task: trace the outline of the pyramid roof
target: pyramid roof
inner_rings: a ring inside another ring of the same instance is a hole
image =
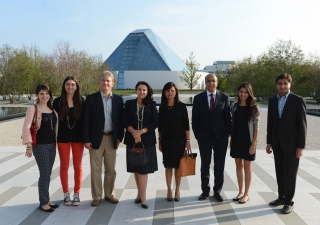
[[[176,71],[182,71],[186,64],[150,29],[137,29],[129,34],[106,60],[105,63],[113,68],[113,70],[119,71],[132,70],[153,70]]]

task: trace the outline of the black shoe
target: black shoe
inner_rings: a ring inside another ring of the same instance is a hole
[[[52,205],[48,205],[52,208],[54,208],[54,209],[59,207],[59,205],[58,204],[54,204]]]
[[[145,209],[148,209],[148,204],[141,204],[141,207]]]
[[[177,191],[175,194],[175,196],[178,196],[179,193],[179,197],[175,197],[174,200],[175,202],[179,202],[180,200],[180,193],[179,191],[177,195]]]
[[[215,193],[213,197],[218,201],[221,202],[223,202],[223,197],[219,194],[221,193]]]
[[[169,192],[167,192],[167,197],[168,198],[166,198],[168,202],[172,202],[173,200],[173,198],[172,197],[168,197],[169,196]],[[170,190],[170,192],[171,192],[171,191]],[[172,194],[171,193],[171,195],[172,195]]]
[[[247,196],[247,199],[243,199],[246,197],[242,196],[244,197],[240,198],[239,202],[240,204],[244,204],[248,201],[250,200],[249,196]]]
[[[209,195],[209,193],[203,193],[199,196],[198,200],[200,200],[201,201],[206,199]]]
[[[237,196],[233,198],[233,201],[239,201],[243,196],[243,195],[239,197]]]
[[[241,196],[240,198],[236,197],[235,197],[231,200],[235,201],[238,201],[243,197]]]
[[[271,201],[269,204],[269,205],[274,206],[284,205],[284,199],[278,199]]]
[[[44,209],[43,210],[42,206],[39,206],[39,209],[45,212],[53,212],[54,210],[54,208]]]
[[[288,214],[292,212],[293,210],[293,206],[291,205],[284,205],[282,211],[283,214]]]
[[[135,201],[135,204],[137,204],[141,203],[141,199],[135,199],[134,203]]]

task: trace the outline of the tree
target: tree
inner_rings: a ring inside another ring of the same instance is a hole
[[[193,90],[193,89],[198,83],[199,78],[200,80],[201,75],[196,73],[198,69],[200,64],[196,62],[195,57],[195,56],[192,51],[189,56],[189,61],[187,58],[185,65],[186,63],[186,68],[184,68],[182,72],[182,76],[179,76],[180,79],[182,83],[183,83],[189,88],[187,89]]]
[[[22,80],[21,82],[22,78],[17,75],[24,70],[20,69],[27,65],[24,62],[24,61],[26,57],[22,50],[19,50],[15,49],[8,45],[3,45],[3,46],[0,50],[0,73],[2,74],[1,85],[2,91],[1,91],[3,96],[4,95],[8,96],[11,103],[13,103],[18,95],[21,94]]]
[[[30,77],[28,80],[28,83],[26,87],[26,94],[28,95],[28,99],[31,100],[32,99],[32,95],[36,94],[35,93],[36,86],[40,83],[44,82],[43,75],[42,67],[43,59],[43,54],[41,54],[40,50],[35,46],[30,46],[32,47],[28,48],[28,54],[30,58],[31,62],[31,68],[32,66]]]
[[[257,67],[256,59],[250,56],[238,61],[237,63],[231,66],[227,72],[227,76],[226,76],[228,81],[229,91],[235,94],[236,95],[239,85],[244,82],[248,82],[252,85],[255,90],[254,85],[257,81],[257,73],[258,75],[256,67]]]
[[[218,80],[218,84],[217,89],[223,92],[228,92],[228,78],[224,71],[217,70],[214,74],[215,74]]]
[[[35,46],[27,47],[23,45],[21,49],[16,49],[6,44],[0,47],[0,95],[2,95],[4,99],[8,96],[12,104],[18,95],[27,94],[30,101],[35,91],[36,86],[41,83],[49,84],[51,90],[54,95],[59,95],[61,91],[61,84],[66,76],[73,76],[78,80],[81,90],[81,94],[87,95],[97,90],[98,78],[99,74],[104,70],[108,70],[113,71],[109,67],[105,65],[102,55],[90,55],[84,51],[80,51],[71,48],[69,42],[58,42],[52,53],[43,53]]]
[[[8,84],[10,84],[12,71],[12,58],[14,57],[14,53],[15,49],[10,46],[6,44],[4,44],[0,49],[0,74],[1,72],[0,92],[4,99],[12,93]]]
[[[320,56],[311,54],[309,59],[307,61],[307,65],[306,65],[308,72],[307,71],[308,78],[309,78],[307,82],[308,92],[306,95],[309,96],[311,95],[315,99],[317,103],[320,103]]]
[[[249,82],[252,86],[256,97],[268,98],[276,93],[275,82],[275,77],[282,73],[288,73],[292,75],[294,83],[300,84],[298,85],[293,85],[291,89],[296,93],[304,96],[307,92],[306,85],[308,78],[306,71],[306,62],[303,51],[291,41],[277,40],[275,43],[268,47],[268,51],[263,53],[256,57],[245,58],[237,62],[229,71],[229,79],[232,87],[236,92],[236,88],[243,82]]]
[[[83,52],[80,58],[81,63],[79,76],[78,80],[81,87],[81,94],[86,96],[96,91],[98,87],[97,85],[99,81],[99,75],[102,71],[107,70],[112,71],[109,67],[105,65],[103,59],[101,55],[90,56],[86,53]]]

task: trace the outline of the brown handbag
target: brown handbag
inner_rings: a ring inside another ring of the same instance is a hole
[[[141,153],[145,151],[143,143],[141,141],[142,147],[143,148],[135,147],[136,144],[133,145],[132,152],[137,153]]]
[[[35,110],[32,122],[30,129],[30,131],[32,139],[32,146],[35,146],[36,144],[36,137],[37,129],[36,125],[37,121],[37,106],[35,105],[34,104]]]
[[[178,175],[182,177],[186,176],[195,175],[196,159],[196,154],[193,154],[190,148],[189,150],[185,150],[183,155],[180,159],[179,167],[178,171]]]

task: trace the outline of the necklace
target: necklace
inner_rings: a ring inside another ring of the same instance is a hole
[[[46,113],[50,120],[51,124],[51,129],[53,130],[52,117],[52,115],[47,113]]]
[[[142,129],[143,125],[143,118],[144,110],[144,106],[142,107],[141,112],[141,117],[140,119],[139,110],[140,112],[139,106],[137,101],[137,109],[138,123],[138,130]]]
[[[73,129],[75,125],[75,120],[73,121],[73,125],[71,128],[69,122],[69,118],[68,114],[69,112],[69,108],[67,107],[66,106],[67,110],[67,121],[68,127],[69,129]]]
[[[173,107],[174,106],[168,106],[168,108],[170,111]]]

